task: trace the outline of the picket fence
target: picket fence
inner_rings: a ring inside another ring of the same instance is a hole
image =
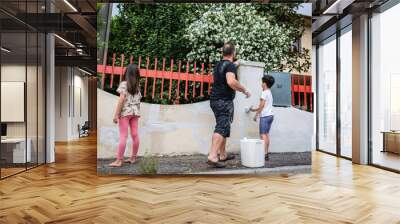
[[[150,57],[142,58],[141,56],[137,57],[129,56],[129,63],[137,63],[140,68],[140,75],[145,79],[143,89],[144,98],[150,94],[152,99],[156,97],[163,99],[165,95],[169,99],[179,99],[182,90],[184,98],[188,100],[189,88],[192,88],[191,95],[192,99],[199,97],[204,97],[205,94],[211,94],[211,85],[213,81],[212,72],[212,64],[193,62],[174,61],[174,59],[170,59],[169,64],[169,69],[166,69],[167,65],[166,58],[162,58],[161,63],[157,57],[153,58],[152,69],[150,66]],[[292,106],[309,111],[313,111],[313,101],[314,95],[312,91],[312,80],[311,76],[307,75],[291,74],[291,86]],[[99,88],[103,89],[107,86],[111,88],[123,80],[124,73],[126,69],[126,62],[125,55],[121,53],[118,65],[116,65],[117,58],[115,52],[112,56],[111,65],[106,65],[106,60],[101,64],[97,64],[97,71],[100,76]],[[152,83],[151,93],[148,92],[149,88],[149,79],[152,79]],[[174,90],[172,83],[174,79],[179,83]],[[166,89],[165,81],[170,83]],[[181,81],[184,85],[184,89],[181,89]],[[156,87],[160,87],[158,92],[156,92]],[[109,83],[106,83],[106,79],[109,79]],[[162,82],[157,82],[158,79]]]

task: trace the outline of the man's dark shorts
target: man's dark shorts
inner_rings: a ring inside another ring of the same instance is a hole
[[[226,137],[230,137],[230,132],[231,124],[233,121],[234,109],[234,105],[232,100],[227,100],[219,99],[217,100],[210,100],[210,105],[216,119],[216,126],[214,132],[219,134],[226,138]]]

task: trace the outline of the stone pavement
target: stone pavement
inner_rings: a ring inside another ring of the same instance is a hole
[[[220,169],[209,167],[206,163],[207,159],[207,155],[192,155],[170,156],[153,157],[159,161],[158,174],[264,174],[284,172],[294,173],[303,172],[309,172],[311,163],[311,152],[291,152],[289,153],[270,153],[269,158],[264,167],[256,168],[248,168],[241,165],[240,158],[240,154],[235,154],[235,159],[226,162],[226,168]],[[120,174],[140,175],[139,163],[142,158],[140,156],[135,164],[125,163],[121,168],[113,168],[106,166],[114,160],[112,159],[98,159],[97,164],[97,171],[99,175]]]

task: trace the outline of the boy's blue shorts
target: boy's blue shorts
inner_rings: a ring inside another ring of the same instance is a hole
[[[271,116],[261,117],[260,120],[259,129],[260,135],[263,134],[267,134],[269,133],[274,117],[273,119],[273,115],[269,115]]]

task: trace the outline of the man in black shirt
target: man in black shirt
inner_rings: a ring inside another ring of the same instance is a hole
[[[226,151],[226,138],[230,137],[230,127],[233,120],[234,108],[233,101],[235,97],[235,91],[239,91],[245,94],[247,98],[250,97],[250,93],[237,81],[237,67],[233,60],[235,56],[235,50],[234,45],[230,43],[225,43],[222,51],[223,59],[215,65],[213,72],[213,80],[212,89],[210,97],[210,104],[211,108],[214,113],[216,121],[216,125],[212,139],[212,143],[210,152],[208,156],[208,164],[215,167],[220,168],[225,167],[224,161],[235,158],[231,155],[228,155]]]

